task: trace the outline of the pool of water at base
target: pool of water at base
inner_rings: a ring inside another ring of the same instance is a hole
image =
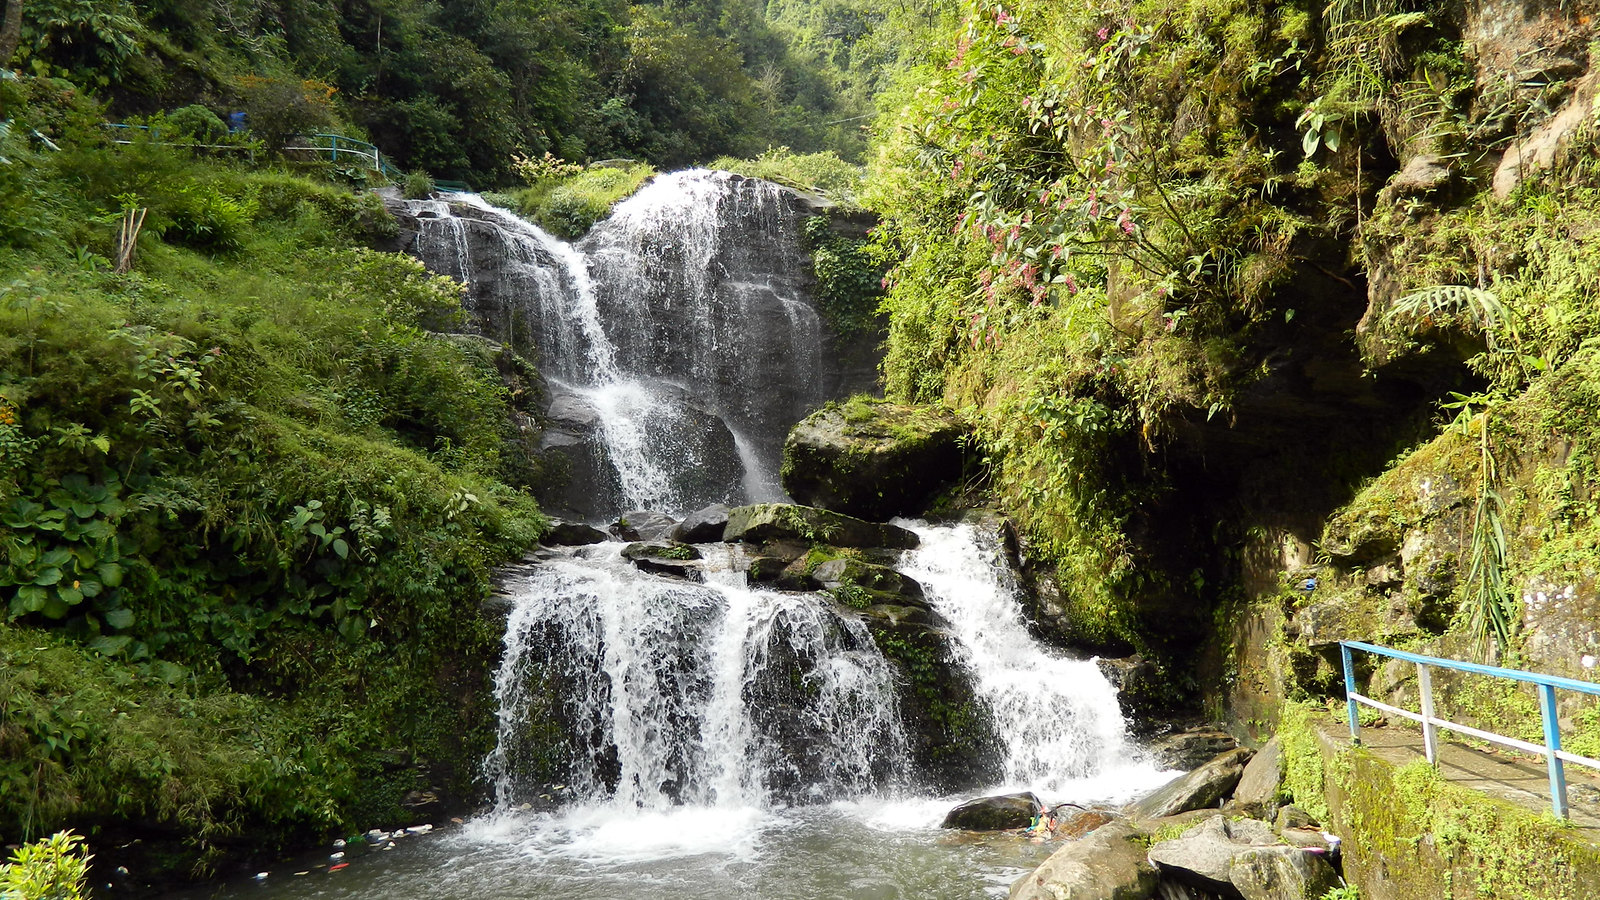
[[[393,850],[354,849],[335,863],[325,855],[278,864],[262,880],[247,876],[176,895],[171,900],[372,900],[403,897],[412,900],[610,900],[620,897],[677,900],[990,900],[1006,897],[1011,884],[1061,846],[1059,840],[1037,843],[1014,833],[974,834],[938,828],[947,810],[968,797],[875,799],[791,808],[683,807],[664,810],[620,810],[614,806],[570,807],[556,813],[518,812],[492,814],[396,841]],[[1148,790],[1172,775],[1141,766],[1121,771],[1117,786],[1102,784],[1072,794],[1105,802],[1129,799],[1131,787]]]

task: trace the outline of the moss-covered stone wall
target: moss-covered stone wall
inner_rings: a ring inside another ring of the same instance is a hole
[[[1286,708],[1281,731],[1286,789],[1296,802],[1341,837],[1345,876],[1369,900],[1577,900],[1594,896],[1600,881],[1600,848],[1585,831],[1448,781],[1423,760],[1399,766],[1325,731],[1334,718],[1320,707],[1296,704]]]

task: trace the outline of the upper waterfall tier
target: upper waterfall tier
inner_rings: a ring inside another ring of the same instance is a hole
[[[546,503],[554,512],[598,520],[636,507],[682,512],[710,503],[783,499],[776,478],[782,443],[788,428],[823,401],[869,385],[848,372],[810,295],[814,277],[799,227],[808,210],[793,193],[776,185],[723,172],[692,170],[660,176],[621,204],[582,241],[570,245],[471,194],[406,204],[418,232],[410,248],[434,271],[463,280],[472,329],[534,360],[553,388],[546,448],[566,453],[574,465],[571,489]]]

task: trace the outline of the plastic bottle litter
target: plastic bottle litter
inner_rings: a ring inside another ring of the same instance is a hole
[[[346,854],[342,851],[333,853],[328,857],[332,860],[336,861],[344,858]]]
[[[259,872],[254,875],[254,879],[259,881],[263,880],[268,879],[269,873],[264,871],[263,872]]]

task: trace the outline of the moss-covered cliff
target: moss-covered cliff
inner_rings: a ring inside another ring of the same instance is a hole
[[[900,83],[899,117],[880,129],[868,195],[886,220],[877,239],[903,259],[889,276],[886,384],[893,397],[948,404],[974,423],[996,492],[1024,531],[1064,640],[1100,650],[1134,648],[1156,656],[1175,685],[1247,730],[1270,730],[1282,698],[1333,691],[1327,641],[1358,636],[1517,659],[1570,673],[1584,651],[1591,534],[1594,303],[1592,98],[1586,10],[1516,2],[1452,4],[1106,3],[1084,7],[973,2],[937,60]]]

